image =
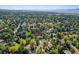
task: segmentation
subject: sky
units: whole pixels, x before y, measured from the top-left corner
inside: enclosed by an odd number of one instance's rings
[[[50,10],[63,9],[79,9],[79,5],[0,5],[0,9],[4,9],[17,10]]]

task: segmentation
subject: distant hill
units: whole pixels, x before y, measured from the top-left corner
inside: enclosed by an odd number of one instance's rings
[[[32,11],[32,13],[36,12],[39,13],[37,12],[44,13],[55,13],[53,14],[58,13],[69,13],[73,14],[71,13],[75,14],[79,14],[79,9],[61,9],[51,10],[47,10],[43,11],[45,10],[40,11],[39,9],[39,11],[33,10],[14,10],[4,9],[0,9],[0,12],[11,12],[9,11],[17,13],[15,12],[24,12],[31,13]]]
[[[58,10],[54,10],[53,12],[64,13],[75,13],[79,14],[79,9],[56,9]]]

